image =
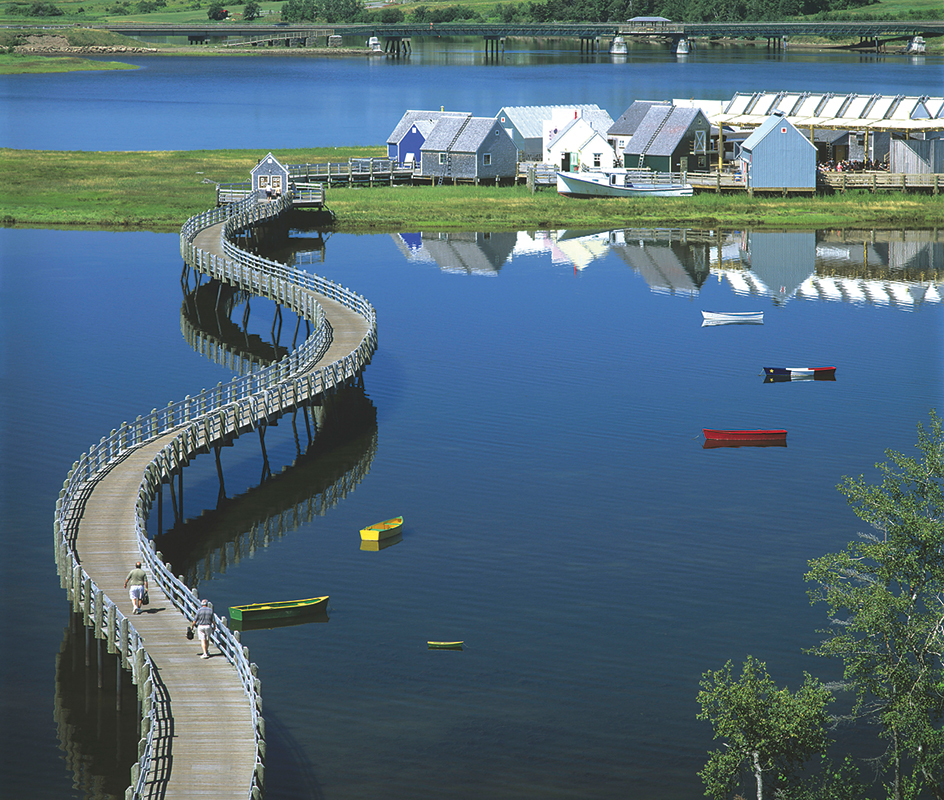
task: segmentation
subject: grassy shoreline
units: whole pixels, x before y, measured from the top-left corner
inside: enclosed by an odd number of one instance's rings
[[[889,228],[930,229],[944,227],[944,195],[857,192],[823,197],[750,198],[742,194],[699,194],[692,198],[663,198],[576,200],[562,197],[550,188],[531,195],[526,188],[401,186],[368,189],[328,188],[327,205],[338,216],[333,229],[352,233],[436,230],[611,229],[629,227],[751,228],[756,229]],[[144,152],[38,151],[0,148],[0,175],[6,190],[0,198],[0,224],[9,227],[73,228],[175,232],[190,216],[215,206],[215,183],[247,181],[252,168],[267,150],[221,150]],[[383,146],[272,150],[284,163],[344,162],[353,157],[383,156]]]

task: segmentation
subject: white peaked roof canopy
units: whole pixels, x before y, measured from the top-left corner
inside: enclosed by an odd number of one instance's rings
[[[944,97],[843,94],[781,91],[777,92],[738,93],[726,103],[721,113],[707,113],[713,124],[735,127],[755,127],[760,125],[772,114],[780,112],[797,127],[836,128],[846,130],[862,130],[867,129],[913,131],[944,130]]]

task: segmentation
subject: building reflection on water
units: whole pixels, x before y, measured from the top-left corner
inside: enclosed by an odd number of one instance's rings
[[[408,262],[436,265],[443,272],[496,276],[517,258],[548,254],[552,264],[581,271],[593,267],[594,262],[614,253],[656,292],[696,297],[709,276],[728,284],[734,293],[769,298],[777,304],[793,300],[822,300],[893,306],[908,310],[925,303],[940,303],[944,278],[944,235],[934,231],[795,231],[785,232],[739,231],[727,232],[684,229],[621,229],[605,231],[548,231],[505,233],[418,233],[393,235],[393,240]]]

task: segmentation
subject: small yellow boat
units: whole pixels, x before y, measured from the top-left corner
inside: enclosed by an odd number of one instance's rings
[[[428,649],[439,649],[462,650],[463,648],[464,641],[453,641],[449,642],[443,641],[428,641]]]
[[[381,540],[361,540],[360,545],[360,550],[376,552],[395,545],[403,541],[403,535],[399,533],[391,537]]]
[[[365,541],[380,541],[396,535],[401,532],[404,518],[400,516],[371,525],[361,530],[360,533],[361,539]]]

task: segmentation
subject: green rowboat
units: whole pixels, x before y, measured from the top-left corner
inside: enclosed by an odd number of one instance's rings
[[[329,596],[308,599],[254,604],[230,607],[230,618],[244,622],[250,621],[277,620],[308,615],[323,612],[326,608]]]

